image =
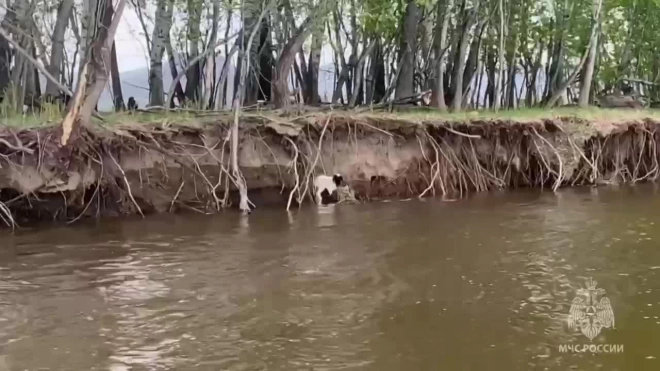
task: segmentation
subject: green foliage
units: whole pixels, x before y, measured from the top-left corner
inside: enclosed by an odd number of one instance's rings
[[[377,35],[386,40],[391,40],[395,38],[399,28],[399,23],[401,19],[399,6],[399,2],[395,0],[363,0],[362,7],[361,23],[366,33],[372,35]]]

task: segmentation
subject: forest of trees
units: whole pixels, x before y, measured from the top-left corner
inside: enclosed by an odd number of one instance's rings
[[[348,106],[367,105],[424,95],[429,105],[444,110],[487,108],[499,109],[575,103],[586,107],[599,94],[617,94],[633,84],[648,98],[655,99],[660,81],[660,37],[660,0],[211,0],[4,0],[0,32],[0,89],[3,99],[21,107],[26,100],[61,99],[76,95],[71,106],[82,119],[91,117],[103,89],[110,89],[116,110],[125,109],[127,98],[123,96],[114,38],[120,18],[128,11],[137,15],[149,55],[149,106],[220,109],[228,105],[251,106],[263,100],[280,109],[295,101],[309,105],[330,103]],[[319,93],[319,70],[323,48],[332,50],[335,78],[332,102],[322,102]],[[172,74],[172,86],[164,86],[163,74]],[[231,82],[227,72],[230,65],[237,69]]]

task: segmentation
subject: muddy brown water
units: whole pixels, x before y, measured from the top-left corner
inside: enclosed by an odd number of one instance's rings
[[[660,192],[650,187],[563,190],[556,195],[548,192],[495,192],[453,202],[435,200],[344,205],[318,210],[312,207],[290,213],[279,210],[260,210],[245,220],[231,214],[208,217],[193,215],[106,221],[69,227],[51,227],[0,236],[0,371],[9,370],[567,370],[659,370],[660,362]],[[613,328],[603,328],[593,341],[566,326],[571,302],[590,276],[610,301],[615,320]],[[577,353],[585,345],[610,345]]]

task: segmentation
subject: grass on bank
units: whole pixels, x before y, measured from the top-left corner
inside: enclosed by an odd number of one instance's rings
[[[627,109],[603,109],[596,107],[583,109],[575,107],[566,107],[553,109],[533,108],[526,108],[514,110],[503,110],[496,112],[488,110],[470,111],[454,113],[448,112],[444,113],[431,109],[418,109],[388,113],[376,111],[372,112],[364,110],[360,112],[343,111],[335,111],[335,115],[391,119],[408,120],[412,122],[433,121],[466,121],[508,120],[515,122],[526,122],[563,117],[573,117],[577,119],[596,122],[608,122],[612,123],[646,119],[652,119],[660,121],[660,109],[631,110]],[[209,112],[174,110],[169,112],[140,112],[132,114],[125,112],[116,113],[112,112],[100,113],[103,120],[93,119],[98,124],[106,127],[160,124],[194,126],[211,123],[220,120],[226,122],[234,117],[230,112]],[[25,113],[17,112],[13,106],[3,102],[0,105],[0,128],[4,127],[18,129],[34,129],[60,124],[64,114],[58,105],[44,104],[41,111]],[[274,111],[265,110],[257,112],[253,111],[243,114],[249,116],[269,116],[274,117],[280,114]],[[303,115],[322,116],[331,114],[330,110],[322,112],[310,112]],[[286,121],[286,118],[279,117],[277,121]]]

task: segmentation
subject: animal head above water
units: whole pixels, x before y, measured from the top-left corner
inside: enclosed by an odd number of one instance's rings
[[[343,178],[341,174],[335,174],[333,177],[333,181],[337,187],[338,187],[342,186],[343,182]]]

